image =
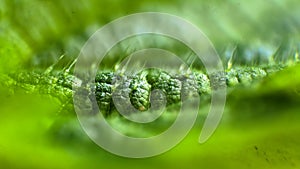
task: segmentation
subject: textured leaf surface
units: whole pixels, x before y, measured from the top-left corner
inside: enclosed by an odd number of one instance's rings
[[[300,89],[300,65],[292,66],[265,78],[258,83],[236,88],[229,91],[224,117],[216,132],[209,141],[201,145],[197,141],[206,113],[209,108],[209,102],[202,101],[197,123],[186,139],[169,152],[149,159],[128,159],[115,156],[98,147],[85,135],[73,113],[62,113],[70,94],[69,85],[72,80],[59,73],[53,79],[46,77],[43,84],[37,82],[36,73],[41,74],[49,66],[56,62],[63,53],[67,56],[54,66],[57,72],[66,67],[74,60],[83,44],[96,29],[114,19],[127,14],[144,11],[156,11],[167,12],[184,17],[199,26],[212,41],[227,66],[237,69],[246,65],[251,67],[294,62],[299,58],[299,37],[300,17],[298,0],[279,1],[259,1],[243,2],[231,0],[222,2],[216,1],[144,1],[98,1],[94,0],[62,1],[34,0],[30,1],[18,0],[14,1],[2,0],[0,4],[0,129],[0,168],[133,168],[274,168],[300,168],[300,162],[300,117],[299,113]],[[129,135],[137,135],[144,137],[158,133],[166,129],[173,122],[175,107],[170,107],[163,118],[157,123],[146,126],[130,123],[117,115],[108,118],[109,123],[119,130]],[[127,42],[104,60],[104,67],[111,69],[120,58],[126,56],[132,49],[126,50],[128,42],[131,48],[139,49],[153,45],[171,50],[188,61],[189,54],[185,47],[177,47],[178,44],[164,46],[165,39],[154,39],[152,44],[142,44],[137,41]],[[234,86],[239,80],[247,82],[253,75],[240,77],[238,71],[232,71],[230,75],[234,78],[227,83]],[[109,96],[107,84],[100,81],[98,88]],[[6,75],[15,73],[19,76],[19,80]],[[64,87],[51,86],[51,80]],[[19,82],[21,87],[10,88]],[[37,86],[41,92],[35,92]],[[104,77],[99,77],[105,80],[111,80]],[[139,94],[132,92],[133,97]],[[139,86],[132,85],[138,90]],[[58,97],[51,97],[56,93]],[[195,65],[200,64],[195,60]]]

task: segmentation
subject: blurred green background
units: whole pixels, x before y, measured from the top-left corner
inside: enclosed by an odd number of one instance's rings
[[[193,129],[183,141],[170,151],[155,157],[144,159],[129,159],[116,156],[105,151],[96,145],[85,135],[77,121],[76,117],[58,113],[62,105],[54,98],[36,93],[28,94],[22,90],[15,90],[10,88],[6,79],[0,79],[0,168],[141,168],[270,168],[300,168],[300,162],[300,68],[297,64],[268,77],[258,84],[250,88],[239,88],[232,91],[228,94],[227,103],[221,124],[209,141],[203,144],[198,144],[198,139],[204,118],[209,106],[207,102],[202,104],[199,117]],[[224,61],[229,57],[234,49],[239,48],[234,60],[238,62],[240,58],[254,64],[263,57],[268,61],[273,59],[277,63],[284,63],[297,60],[300,47],[300,13],[298,0],[239,1],[235,0],[219,1],[193,0],[189,1],[145,0],[136,1],[106,0],[78,0],[74,1],[44,0],[0,0],[0,74],[28,70],[43,69],[54,63],[60,55],[65,54],[67,59],[72,60],[77,57],[80,49],[92,33],[105,24],[122,16],[138,12],[154,11],[170,13],[184,18],[195,24],[205,33],[215,46]],[[129,129],[138,132],[144,132],[137,129]]]

